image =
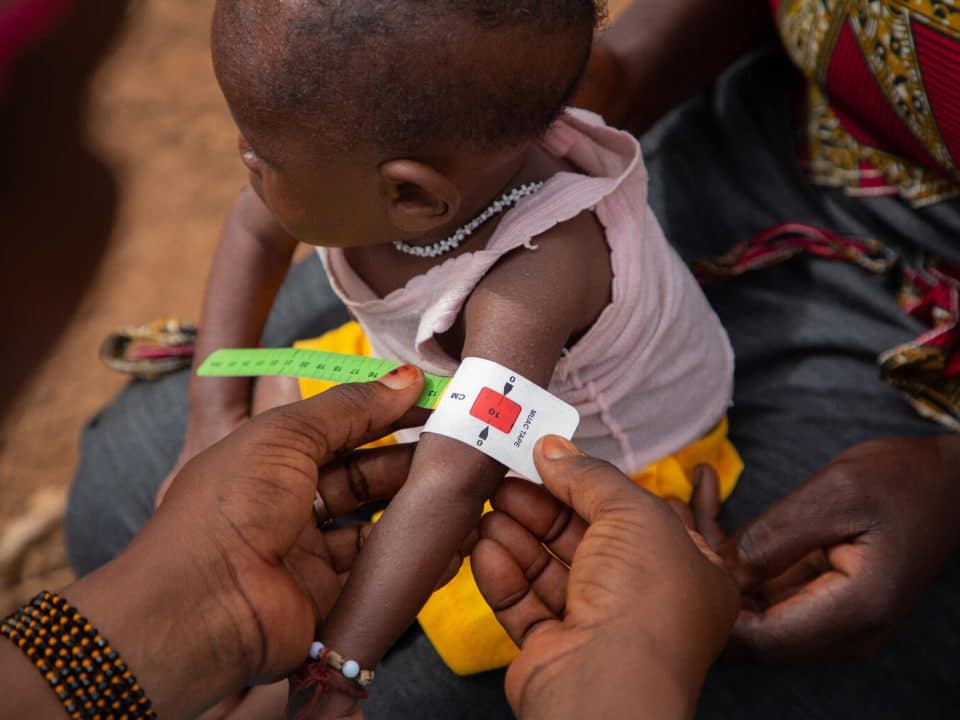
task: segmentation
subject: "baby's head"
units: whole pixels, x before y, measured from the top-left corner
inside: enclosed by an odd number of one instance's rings
[[[357,245],[418,237],[444,228],[487,201],[512,175],[528,147],[555,119],[575,87],[590,52],[592,34],[603,8],[603,0],[218,0],[213,27],[213,55],[216,74],[241,133],[241,155],[251,172],[251,183],[274,214],[298,239],[314,244]]]

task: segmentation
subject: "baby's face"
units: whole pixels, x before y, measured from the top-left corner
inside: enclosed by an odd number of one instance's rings
[[[318,152],[315,142],[311,142],[311,131],[303,128],[275,126],[267,129],[241,128],[238,139],[238,147],[242,161],[248,169],[251,186],[279,222],[299,241],[317,246],[348,247],[386,242],[390,231],[380,191],[380,178],[375,161],[358,156],[333,155]]]
[[[377,158],[364,158],[358,153],[338,153],[319,128],[305,126],[288,112],[272,107],[268,100],[263,78],[257,79],[257,69],[270,64],[271,53],[282,39],[277,22],[262,22],[263,35],[254,43],[241,43],[229,33],[228,17],[220,11],[233,8],[233,4],[218,4],[212,47],[215,74],[240,132],[239,147],[241,158],[249,171],[251,185],[278,221],[299,241],[313,245],[345,247],[388,242],[389,225],[385,221],[386,211],[381,198]],[[263,9],[281,10],[281,4],[267,3]]]

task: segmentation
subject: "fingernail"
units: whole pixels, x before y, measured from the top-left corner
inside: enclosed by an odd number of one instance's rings
[[[378,382],[393,390],[400,390],[408,387],[415,382],[419,375],[419,371],[415,366],[409,365],[402,365],[379,378]]]
[[[576,446],[571,442],[560,436],[554,435],[545,436],[541,441],[541,450],[545,458],[552,460],[558,460],[573,456],[582,454]]]
[[[703,465],[699,465],[694,469],[693,478],[693,491],[696,492],[699,488],[704,478],[705,472],[705,468]]]

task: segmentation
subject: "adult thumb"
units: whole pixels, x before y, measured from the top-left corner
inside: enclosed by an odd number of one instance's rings
[[[571,442],[559,436],[551,435],[540,439],[534,449],[534,461],[546,488],[558,499],[591,524],[602,517],[624,511],[635,517],[639,506],[650,506],[660,512],[667,511],[666,507],[636,485],[613,465],[585,455]]]
[[[846,500],[842,495],[831,491],[828,473],[821,473],[796,489],[778,502],[766,509],[723,544],[720,553],[736,577],[741,589],[750,589],[778,576],[811,552],[843,541],[856,534],[856,527]]]

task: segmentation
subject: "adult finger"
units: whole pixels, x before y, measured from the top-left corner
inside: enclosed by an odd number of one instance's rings
[[[491,501],[495,509],[508,515],[526,528],[544,543],[560,560],[569,565],[578,546],[587,528],[587,524],[567,506],[560,502],[541,486],[518,478],[507,478],[500,486]]]
[[[517,563],[511,553],[496,541],[482,537],[474,548],[472,556],[472,567],[478,587],[500,623],[514,642],[521,647],[532,632],[559,621],[557,617],[532,589],[523,570]]]
[[[560,501],[571,508],[590,525],[603,516],[625,515],[633,521],[639,508],[662,517],[664,513],[673,520],[672,515],[667,506],[631,482],[625,475],[608,463],[583,455],[570,441],[558,436],[548,436],[539,440],[534,450],[534,461],[546,487]],[[637,530],[644,529],[641,522]]]
[[[691,507],[675,497],[668,497],[664,501],[683,523],[689,538],[705,557],[719,567],[725,567],[724,561],[711,544],[698,530],[698,523]]]
[[[337,455],[385,435],[401,427],[400,421],[414,405],[423,387],[423,376],[420,370],[412,366],[403,366],[374,382],[341,385],[309,399],[270,410],[254,418],[247,426],[254,435],[254,443],[246,433],[236,433],[227,439],[243,437],[243,442],[256,446],[256,439],[265,446],[268,454],[278,448],[302,452],[318,466],[323,466]]]
[[[338,574],[346,572],[350,570],[357,556],[363,547],[372,530],[372,523],[361,523],[353,526],[322,531],[328,549],[331,565]]]
[[[548,552],[537,538],[509,516],[500,512],[486,514],[481,523],[481,533],[482,537],[494,540],[511,554],[514,561],[523,571],[529,585],[546,606],[558,617],[562,617],[566,602],[566,590],[569,573],[567,566]]]
[[[465,557],[469,556],[472,551],[472,549],[480,537],[479,524],[470,530],[466,536],[461,542],[459,546],[459,551],[462,556]]]
[[[865,572],[861,549],[849,545],[829,552],[833,569],[819,576],[787,597],[759,612],[742,611],[733,630],[730,643],[731,651],[762,661],[785,662],[823,657],[856,647],[862,650],[861,641],[865,630],[879,627],[879,619],[884,611],[883,588],[872,583]]]
[[[700,534],[714,550],[720,547],[727,538],[726,533],[719,524],[718,519],[721,508],[721,498],[719,480],[714,469],[708,465],[699,465],[694,472],[694,489],[690,504],[697,530]]]
[[[405,444],[355,451],[323,466],[319,473],[315,506],[319,523],[348,514],[370,502],[390,499],[406,481],[416,444]]]
[[[664,499],[666,503],[682,522],[687,530],[691,532],[696,532],[697,526],[695,518],[690,506],[683,502],[677,497],[672,496]]]
[[[750,589],[779,575],[814,550],[831,546],[850,539],[866,530],[858,510],[858,499],[852,485],[841,480],[837,482],[828,471],[816,476],[767,509],[727,541],[720,550],[742,588]]]
[[[279,407],[261,414],[186,464],[180,476],[190,475],[193,482],[203,486],[228,522],[241,529],[248,544],[258,548],[262,555],[280,558],[292,547],[303,527],[311,523],[321,468],[333,459],[358,445],[391,432],[417,399],[423,387],[423,374],[416,368],[403,366],[381,380],[368,383],[342,385],[313,398]],[[170,503],[180,479],[159,511]],[[230,492],[220,491],[222,483],[230,483]]]
[[[756,598],[762,602],[765,608],[779,603],[793,595],[820,576],[832,570],[826,554],[822,549],[813,551],[775,578],[765,582],[756,588],[754,592]]]

